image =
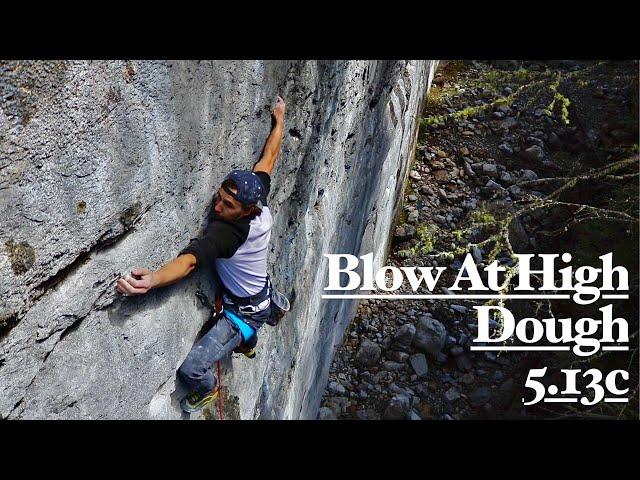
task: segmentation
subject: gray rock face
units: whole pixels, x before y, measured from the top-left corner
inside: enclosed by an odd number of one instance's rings
[[[207,225],[213,194],[231,168],[250,168],[257,161],[270,128],[270,111],[278,93],[288,102],[282,154],[272,176],[270,205],[274,218],[268,268],[276,287],[293,299],[291,310],[277,328],[261,328],[256,359],[234,358],[221,362],[226,417],[231,418],[316,418],[334,349],[355,311],[356,302],[321,299],[327,280],[326,253],[374,254],[374,268],[383,265],[390,227],[414,147],[417,115],[437,63],[432,61],[27,61],[0,63],[0,414],[0,418],[93,419],[182,418],[177,402],[184,393],[175,375],[210,313],[195,293],[214,298],[209,271],[201,269],[180,282],[140,297],[121,297],[114,289],[115,280],[137,266],[154,270],[171,260]]]
[[[418,322],[414,339],[414,346],[423,352],[435,356],[443,349],[446,341],[446,328],[440,321],[428,316],[423,316]]]

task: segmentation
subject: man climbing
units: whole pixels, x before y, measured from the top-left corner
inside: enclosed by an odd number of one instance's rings
[[[270,175],[280,151],[284,126],[285,102],[279,95],[272,113],[273,123],[261,156],[252,171],[234,170],[226,176],[215,197],[213,218],[202,237],[194,240],[173,260],[154,272],[144,268],[133,269],[131,275],[117,281],[116,291],[126,295],[141,295],[152,289],[172,284],[184,278],[196,268],[203,267],[212,273],[216,286],[216,323],[193,347],[178,370],[179,376],[191,391],[181,402],[182,409],[188,412],[197,411],[216,398],[219,392],[218,381],[212,371],[214,363],[236,350],[253,359],[258,329],[265,323],[274,325],[289,307],[288,300],[281,294],[273,289],[267,273],[267,253],[273,219],[266,202],[270,188]]]

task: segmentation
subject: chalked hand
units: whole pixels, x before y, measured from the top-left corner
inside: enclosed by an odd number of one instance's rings
[[[153,273],[149,269],[143,268],[136,268],[131,270],[131,274],[127,274],[122,278],[118,279],[116,289],[117,291],[125,296],[140,295],[147,293],[151,288],[151,281]]]
[[[272,114],[276,121],[279,122],[284,122],[285,108],[286,105],[282,97],[278,96],[277,98],[275,107],[273,109]]]

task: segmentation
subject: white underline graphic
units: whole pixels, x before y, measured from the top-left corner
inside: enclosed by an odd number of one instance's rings
[[[509,294],[481,294],[461,295],[439,294],[323,294],[322,299],[449,299],[453,300],[494,299],[551,299],[566,300],[571,299],[571,294],[524,294],[520,295],[516,294],[511,295]],[[629,295],[602,295],[601,299],[628,299]]]
[[[502,346],[471,346],[469,350],[476,351],[510,351],[508,350],[517,351],[566,351],[570,350],[570,346]]]
[[[413,294],[391,294],[393,295],[377,294],[366,295],[362,294],[323,294],[322,299],[449,299],[453,300],[476,299],[570,299],[570,294],[562,295],[502,295],[496,294],[492,295],[488,294],[468,295],[450,295],[444,294],[440,295],[436,294],[431,295]]]
[[[544,402],[549,403],[577,403],[579,399],[575,398],[543,398]],[[604,401],[606,403],[628,403],[628,398],[605,398]]]
[[[530,346],[470,346],[470,351],[546,351],[567,351],[572,348],[569,346],[537,346],[534,345]],[[602,350],[607,351],[628,351],[629,347],[627,346],[602,346]]]

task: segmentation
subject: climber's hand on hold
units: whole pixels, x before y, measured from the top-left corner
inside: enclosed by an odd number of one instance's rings
[[[276,122],[283,123],[284,121],[285,107],[286,105],[282,97],[278,96],[277,99],[276,104],[273,110],[273,116],[276,121]]]
[[[123,278],[118,279],[117,283],[116,290],[126,296],[137,295],[141,295],[147,293],[152,288],[153,272],[145,268],[136,268],[131,271],[131,275],[127,275]]]
[[[254,165],[253,172],[264,172],[271,175],[274,168],[275,162],[280,152],[284,129],[284,123],[285,103],[282,97],[278,96],[276,103],[272,111],[272,121],[271,130],[268,136],[259,161]]]

